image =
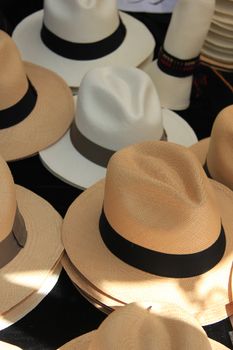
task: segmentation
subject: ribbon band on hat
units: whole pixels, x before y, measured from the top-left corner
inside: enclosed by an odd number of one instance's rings
[[[25,245],[27,237],[27,232],[24,220],[17,207],[16,211],[15,218],[12,230],[5,239],[1,242],[0,243],[0,268],[1,268],[11,261]]]
[[[167,74],[176,77],[181,77],[179,78],[187,77],[193,74],[199,63],[199,59],[200,55],[191,59],[180,59],[175,57],[167,52],[164,48],[165,47],[161,47],[158,56],[158,60],[157,62],[160,69]]]
[[[105,56],[115,51],[122,43],[126,35],[126,27],[119,17],[119,25],[115,31],[109,36],[101,40],[95,42],[87,43],[81,43],[71,42],[61,38],[56,35],[49,30],[44,23],[41,30],[41,38],[44,44],[51,50],[57,54],[70,59],[81,60],[79,61],[92,60],[97,59]]]
[[[0,111],[0,129],[3,129],[8,128],[17,124],[21,122],[31,113],[35,106],[37,99],[37,93],[35,89],[29,79],[28,80],[28,88],[24,96],[15,104],[5,109],[1,110]]]
[[[216,241],[206,249],[196,253],[188,254],[168,254],[146,248],[133,243],[122,237],[119,233],[115,231],[108,221],[103,209],[99,221],[99,229],[103,241],[109,250],[116,256],[128,264],[146,272],[148,272],[159,276],[166,277],[181,278],[198,276],[206,272],[215,266],[221,259],[224,254],[226,245],[226,239],[223,226],[221,226],[220,233]]]
[[[103,167],[107,167],[108,162],[111,157],[115,152],[115,150],[111,150],[103,147],[95,143],[83,135],[77,127],[75,123],[76,122],[73,122],[70,129],[70,138],[73,145],[78,152],[86,158],[92,162]],[[165,130],[163,130],[163,133],[160,139],[162,141],[167,141],[167,135]]]

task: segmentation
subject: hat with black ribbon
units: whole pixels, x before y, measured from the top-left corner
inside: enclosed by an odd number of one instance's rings
[[[19,23],[14,32],[13,37],[22,53],[24,59],[29,60],[53,70],[63,77],[71,87],[75,87],[79,86],[83,76],[92,68],[111,64],[114,65],[133,66],[137,67],[150,57],[152,60],[155,44],[154,38],[145,25],[133,17],[117,10],[116,0],[89,1],[85,0],[71,0],[67,1],[63,0],[44,0],[44,9],[29,16]]]
[[[69,127],[72,121],[74,113],[74,104],[72,95],[70,90],[66,83],[56,74],[46,69],[27,62],[22,62],[20,55],[14,42],[5,32],[0,31],[0,136],[0,153],[6,161],[24,158],[35,154],[47,147],[59,139],[66,131]]]
[[[140,301],[160,299],[168,302],[172,294],[173,301],[197,317],[202,325],[211,324],[227,318],[232,301],[229,291],[233,254],[233,241],[232,237],[233,221],[232,217],[233,201],[233,192],[221,184],[208,179],[200,163],[190,150],[182,146],[167,142],[156,141],[143,143],[128,147],[114,154],[108,165],[106,178],[88,189],[75,200],[68,210],[64,220],[62,236],[66,252],[72,264],[102,295],[126,303],[136,300]]]
[[[75,119],[69,131],[55,144],[39,153],[43,163],[51,172],[70,184],[82,188],[86,188],[105,176],[107,164],[110,158],[117,150],[134,143],[149,140],[168,140],[188,146],[196,142],[197,138],[194,132],[186,121],[170,110],[161,108],[157,92],[150,78],[141,70],[131,67],[109,67],[94,68],[88,72],[83,79],[79,91]]]

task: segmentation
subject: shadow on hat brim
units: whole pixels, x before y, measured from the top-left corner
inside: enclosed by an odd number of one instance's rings
[[[102,210],[104,194],[104,181],[99,182],[80,195],[72,204],[68,210],[64,220],[62,236],[65,249],[72,263],[88,281],[106,294],[124,303],[147,300],[153,301],[158,300],[166,302],[170,300],[171,296],[174,302],[195,316],[202,325],[212,324],[227,317],[226,305],[231,301],[231,295],[229,283],[231,274],[233,255],[233,239],[232,235],[233,227],[232,211],[233,201],[233,193],[224,186],[210,179],[220,208],[220,212],[227,242],[225,253],[221,261],[209,271],[199,276],[188,278],[166,278],[151,274],[130,266],[116,257],[107,249],[102,240],[99,231],[99,218]]]
[[[15,306],[5,314],[3,318],[0,318],[0,329],[4,329],[10,326],[25,316],[37,306],[47,294],[51,293],[50,292],[56,284],[59,278],[62,268],[60,261],[59,260],[46,278],[39,290],[36,291],[30,295],[24,300]]]
[[[65,79],[69,86],[75,87],[79,86],[84,75],[91,69],[95,67],[118,64],[116,65],[131,66],[138,66],[148,57],[153,53],[155,46],[155,42],[153,36],[143,23],[126,13],[120,12],[120,16],[127,29],[127,33],[125,39],[118,49],[112,53],[99,59],[82,61],[68,59],[57,54],[52,51],[45,46],[40,37],[40,33],[43,19],[43,9],[25,18],[15,29],[13,34],[13,38],[22,55],[23,59],[43,66],[56,72]]]
[[[198,142],[190,147],[190,149],[196,156],[201,163],[203,167],[204,163],[205,164],[209,147],[210,139],[210,137],[208,137]]]
[[[57,265],[61,258],[63,251],[63,246],[61,240],[61,230],[62,218],[49,203],[34,193],[20,186],[16,186],[16,196],[19,209],[24,219],[27,231],[27,240],[25,245],[14,258],[5,266],[1,268],[0,281],[0,329],[1,329],[21,318],[40,302],[47,294],[38,292],[43,291],[48,292],[55,285],[58,275],[58,269]]]
[[[69,130],[57,143],[39,153],[40,158],[44,166],[54,175],[63,181],[71,185],[82,189],[86,189],[101,179],[105,177],[106,172],[106,168],[92,162],[87,159],[78,152],[71,143]],[[162,109],[164,128],[167,134],[168,141],[183,145],[188,147],[197,142],[197,138],[193,130],[186,121],[177,114],[167,109]]]
[[[74,105],[71,91],[65,82],[56,74],[46,69],[30,63],[25,63],[25,71],[27,76],[37,91],[38,95],[36,105],[30,114],[21,122],[9,128],[0,130],[0,153],[4,159],[8,161],[20,159],[36,154],[36,153],[54,143],[65,134],[73,119],[74,115]]]

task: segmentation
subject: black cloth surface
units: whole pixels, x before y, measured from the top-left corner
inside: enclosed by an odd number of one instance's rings
[[[75,288],[63,270],[58,282],[54,288],[36,308],[22,319],[11,326],[0,332],[0,340],[14,344],[26,350],[54,350],[66,342],[80,335],[97,328],[106,316],[89,303]],[[222,108],[233,103],[232,90],[232,72],[221,72],[204,65],[200,65],[195,73],[190,107],[186,110],[178,112],[194,129],[199,139],[210,135],[212,124],[218,113]],[[64,216],[69,206],[81,191],[64,183],[56,178],[43,167],[38,155],[24,160],[9,163],[15,182],[30,189],[50,202],[59,213]],[[16,1],[10,0],[0,0],[0,10],[7,19],[8,27],[13,29],[18,22],[27,15],[41,8],[43,1],[27,0]],[[163,41],[170,18],[169,14],[163,15],[143,14],[133,14],[145,23],[157,40],[157,46],[155,52],[156,58],[159,46]],[[221,342],[233,350],[229,334],[232,330],[231,323],[227,319],[204,328],[208,336]]]

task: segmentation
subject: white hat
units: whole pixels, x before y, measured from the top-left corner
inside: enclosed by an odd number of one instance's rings
[[[87,73],[82,81],[78,96],[75,120],[69,132],[55,144],[41,152],[40,156],[44,164],[50,171],[63,180],[74,186],[86,188],[105,176],[108,160],[114,152],[126,146],[146,140],[160,140],[167,136],[167,140],[188,146],[196,142],[196,135],[186,121],[170,110],[161,109],[160,102],[155,88],[149,76],[137,68],[113,67],[103,67],[94,69]]]
[[[148,72],[155,84],[163,107],[178,110],[186,109],[189,105],[193,78],[193,72],[198,62],[199,55],[210,25],[215,5],[215,0],[178,0],[175,6],[165,39],[163,47],[160,51],[158,59],[152,63]]]
[[[13,34],[14,39],[21,52],[23,59],[42,65],[53,70],[62,76],[70,86],[79,86],[82,78],[87,71],[95,67],[104,66],[110,64],[114,64],[126,66],[138,66],[150,56],[154,52],[155,43],[152,35],[146,27],[139,21],[131,16],[124,13],[118,13],[116,4],[116,0],[90,0],[71,0],[67,1],[63,0],[44,0],[44,9],[33,14],[24,19],[16,28]]]

